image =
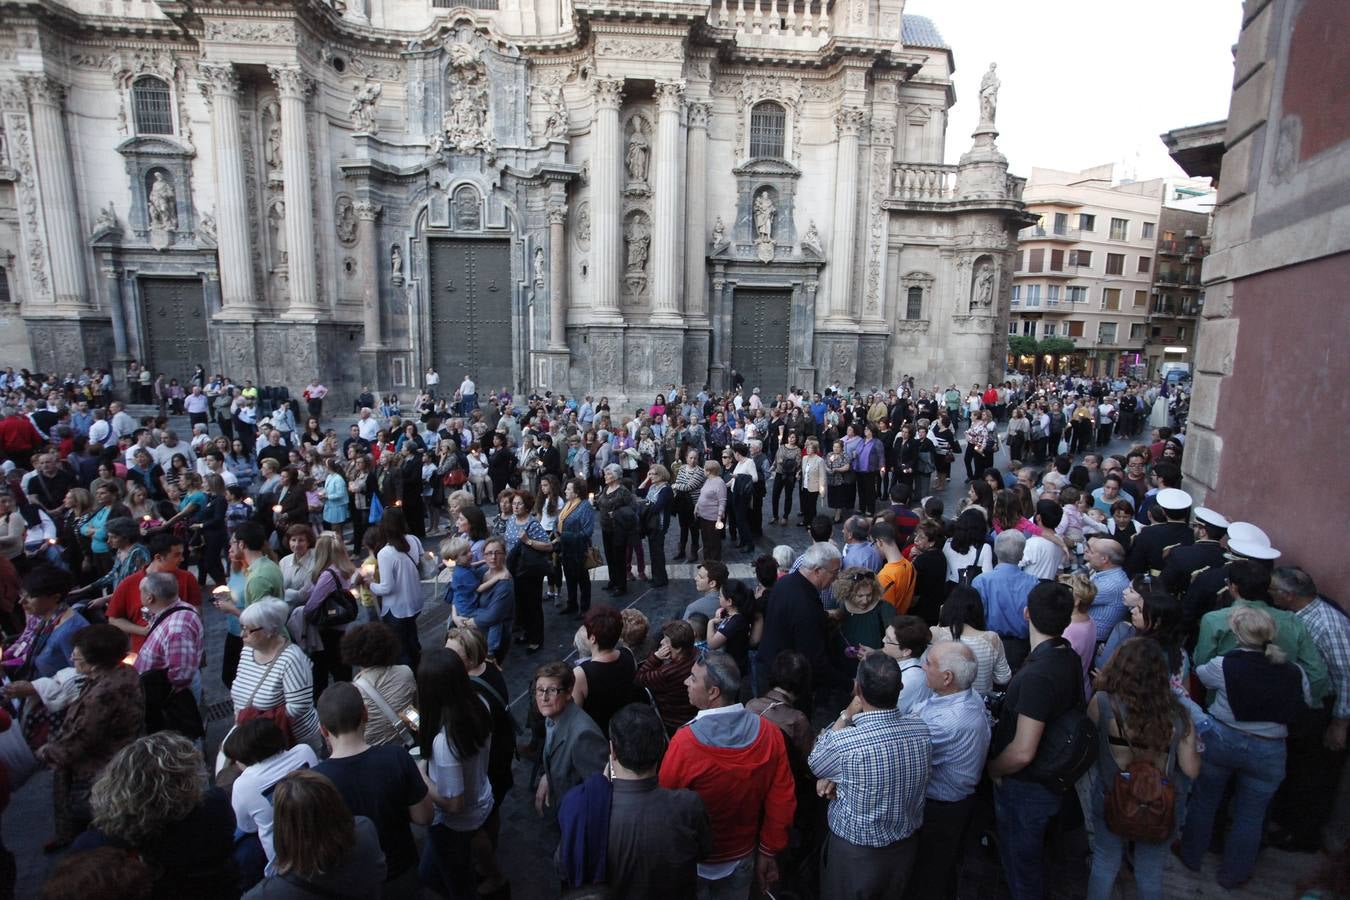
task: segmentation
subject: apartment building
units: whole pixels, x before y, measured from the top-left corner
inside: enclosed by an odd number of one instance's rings
[[[1203,309],[1204,293],[1201,281],[1201,266],[1209,245],[1209,212],[1174,204],[1212,209],[1213,191],[1207,191],[1199,196],[1184,196],[1190,192],[1182,191],[1183,196],[1174,196],[1163,206],[1159,219],[1149,322],[1149,342],[1146,348],[1147,375],[1151,378],[1158,373],[1163,363],[1183,363],[1193,366],[1195,341],[1199,318]]]
[[[1150,322],[1163,203],[1174,189],[1172,179],[1116,183],[1112,164],[1074,173],[1034,167],[1023,196],[1029,214],[1039,216],[1038,223],[1019,232],[1019,253],[1013,281],[1009,334],[1037,339],[1066,338],[1073,340],[1074,350],[1051,359],[1040,356],[1009,359],[1010,367],[1026,371],[1057,365],[1059,371],[1095,376],[1148,375],[1149,351],[1155,340]],[[1181,285],[1167,284],[1169,290],[1179,299]],[[1189,182],[1190,189],[1206,190],[1205,182]],[[1190,268],[1168,268],[1169,276]],[[1185,334],[1193,335],[1193,326],[1181,326]]]

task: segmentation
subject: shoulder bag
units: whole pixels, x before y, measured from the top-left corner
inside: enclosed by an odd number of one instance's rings
[[[334,587],[317,610],[309,616],[312,624],[321,629],[330,629],[340,627],[356,620],[358,609],[358,602],[350,590],[342,586],[336,569],[330,567],[334,580]]]
[[[394,728],[405,748],[410,749],[417,745],[417,736],[412,729],[393,709],[386,699],[373,687],[364,683],[359,679],[353,679],[352,683],[360,692],[363,696],[374,704],[381,714]]]
[[[271,672],[286,651],[289,642],[266,667],[244,708],[236,716],[236,726],[249,721],[262,718],[271,719],[277,726],[283,735],[285,747],[289,749],[295,745],[292,721],[286,707],[283,688],[282,702],[274,708],[262,710],[252,706],[261,687],[266,683]],[[280,678],[284,680],[285,669],[283,666]]]

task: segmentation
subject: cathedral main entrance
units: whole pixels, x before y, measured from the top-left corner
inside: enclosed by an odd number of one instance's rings
[[[207,322],[202,281],[198,278],[156,278],[142,278],[140,285],[144,335],[143,354],[146,363],[152,370],[185,383],[196,365],[210,366],[210,347],[207,335]]]
[[[789,290],[737,289],[733,295],[731,364],[745,379],[744,385],[747,396],[757,386],[766,403],[779,393],[786,393],[789,362],[789,340],[792,296]]]
[[[442,238],[429,240],[428,285],[431,357],[434,365],[446,383],[458,384],[464,373],[471,373],[481,393],[514,385],[510,269],[510,242],[506,240],[456,239]]]

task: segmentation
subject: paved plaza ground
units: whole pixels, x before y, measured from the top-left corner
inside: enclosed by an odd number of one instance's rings
[[[521,759],[516,766],[516,785],[502,807],[503,820],[499,855],[503,870],[511,876],[513,900],[551,899],[560,895],[551,862],[557,842],[557,829],[534,813],[531,788],[532,763]],[[51,778],[44,771],[15,794],[3,822],[4,843],[18,858],[18,898],[38,897],[41,881],[61,857],[42,855],[41,846],[52,834]],[[1218,857],[1208,856],[1202,875],[1194,875],[1169,856],[1164,888],[1168,898],[1236,897],[1251,898],[1290,897],[1295,883],[1313,874],[1321,857],[1264,850],[1254,878],[1243,891],[1225,892],[1213,881]],[[538,664],[570,655],[578,620],[545,604],[546,634],[542,650],[529,657],[518,644],[504,667],[515,715],[524,722],[529,678]],[[202,676],[209,720],[207,741],[210,758],[227,730],[230,714],[228,693],[220,680],[220,653],[225,631],[224,617],[208,604],[206,610],[208,665]],[[660,590],[635,581],[620,602],[643,611],[652,620],[654,633],[661,623],[679,616],[696,594],[692,583],[693,565],[670,565],[671,584]],[[1054,867],[1053,896],[1060,899],[1084,896],[1088,871],[1087,846],[1081,829],[1067,831],[1056,843],[1052,854],[1062,863]],[[962,871],[960,897],[972,900],[1007,896],[993,846],[983,846],[974,834]],[[424,647],[440,643],[449,607],[441,602],[443,587],[427,582],[427,604],[419,621]],[[787,544],[800,551],[808,545],[805,528],[767,526],[755,553],[767,552],[778,544]],[[736,552],[729,543],[725,555],[733,577],[753,579],[749,564],[753,557]],[[963,474],[943,494],[950,515],[965,492]],[[1134,889],[1125,866],[1117,885],[1117,896],[1133,896]],[[595,602],[604,602],[605,569],[595,570]],[[667,543],[667,558],[673,556],[678,527],[672,527]],[[776,897],[797,896],[786,883]],[[1124,449],[1129,442],[1117,441],[1108,452]],[[427,541],[430,548],[439,544],[439,533]],[[824,713],[817,725],[825,726],[832,716]],[[997,462],[1006,464],[1006,450]]]

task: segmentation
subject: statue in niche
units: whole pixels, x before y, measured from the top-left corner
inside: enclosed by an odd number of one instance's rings
[[[278,201],[272,208],[269,214],[269,219],[273,232],[273,241],[272,245],[276,254],[276,266],[284,266],[287,262],[287,250],[285,220],[286,211],[284,201]]]
[[[448,75],[446,110],[443,117],[444,145],[454,149],[465,150],[492,146],[488,130],[488,92],[487,73],[478,51],[468,44],[460,43],[452,46],[449,53],[451,65]]]
[[[773,226],[776,207],[769,191],[765,190],[759,193],[755,199],[753,211],[754,224],[756,235],[756,242],[773,242]]]
[[[354,205],[350,199],[343,197],[338,199],[335,217],[335,228],[339,241],[345,244],[352,244],[356,239],[357,223]]]
[[[177,232],[178,224],[176,202],[176,194],[170,182],[164,178],[164,172],[156,172],[148,198],[150,226],[152,231]]]
[[[542,247],[537,247],[534,252],[533,259],[533,277],[536,288],[543,288],[545,283],[545,254]]]
[[[280,122],[276,116],[271,116],[266,133],[265,160],[267,165],[272,172],[277,174],[281,173],[283,167],[282,146],[282,132]]]
[[[403,274],[403,262],[401,250],[398,245],[392,245],[390,254],[391,276],[398,281],[401,281]]]
[[[375,134],[379,131],[375,121],[375,111],[378,100],[382,93],[382,86],[380,82],[367,80],[364,86],[357,91],[350,103],[348,112],[355,132]]]
[[[980,124],[994,124],[997,104],[997,96],[1001,83],[996,74],[996,63],[991,63],[981,82],[979,92],[980,116]]]
[[[633,128],[629,140],[626,155],[626,166],[630,182],[644,185],[647,181],[650,151],[650,144],[645,132],[645,123],[640,117],[633,120]]]
[[[817,255],[822,255],[822,242],[814,220],[810,220],[808,228],[801,240],[803,248],[810,249]]]
[[[991,307],[993,300],[994,276],[993,266],[985,261],[976,272],[972,306]]]
[[[712,243],[714,248],[722,246],[725,241],[725,226],[720,215],[715,222],[712,233]]]
[[[636,219],[631,222],[626,231],[625,238],[627,242],[626,265],[627,271],[631,273],[643,273],[646,269],[649,251],[650,239],[650,230],[646,223],[640,219]]]
[[[545,121],[545,136],[550,139],[566,139],[568,130],[568,113],[561,84],[557,84],[544,90],[544,99],[548,106],[548,110]]]

